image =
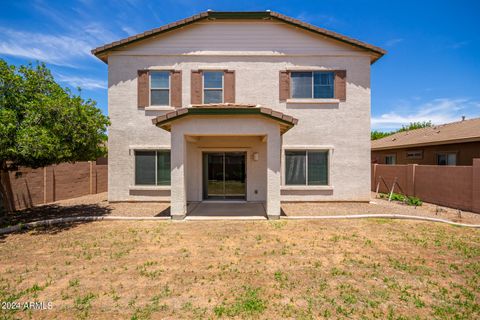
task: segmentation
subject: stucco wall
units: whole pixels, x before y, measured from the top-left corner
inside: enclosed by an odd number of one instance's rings
[[[283,146],[298,148],[303,146],[332,148],[330,178],[333,191],[326,192],[322,190],[282,191],[282,200],[351,200],[368,201],[370,194],[370,58],[364,53],[343,44],[334,43],[319,36],[284,25],[264,23],[265,28],[259,31],[257,35],[270,40],[261,42],[248,24],[237,24],[234,38],[242,45],[219,47],[218,43],[209,48],[202,46],[214,35],[226,37],[224,28],[228,23],[222,26],[208,25],[210,32],[197,32],[206,25],[191,26],[168,35],[168,46],[161,39],[138,45],[130,50],[118,51],[109,57],[109,113],[112,123],[109,133],[109,200],[121,201],[128,200],[168,200],[169,192],[164,190],[130,190],[134,180],[133,154],[131,150],[138,146],[159,147],[170,146],[170,134],[152,125],[151,119],[168,111],[148,111],[137,108],[137,69],[174,68],[182,71],[183,104],[187,106],[190,102],[190,72],[194,69],[217,68],[235,70],[236,102],[261,104],[276,109],[299,119],[299,123],[283,136]],[[329,104],[310,104],[294,105],[279,102],[279,71],[287,69],[347,69],[347,102]],[[186,31],[196,34],[187,37]]]
[[[473,158],[480,158],[480,142],[468,142],[464,143],[448,144],[439,145],[416,147],[406,149],[406,148],[386,150],[376,151],[371,152],[372,163],[384,164],[386,155],[396,155],[396,164],[411,164],[432,165],[436,165],[437,161],[436,157],[438,153],[452,152],[457,154],[457,165],[466,166],[472,165]],[[406,159],[406,151],[423,151],[423,156],[419,159]]]
[[[187,142],[187,201],[202,201],[202,152],[241,151],[246,153],[246,181],[247,185],[246,190],[246,197],[247,201],[260,201],[262,202],[266,200],[266,181],[267,177],[266,170],[267,167],[266,162],[266,143],[262,141],[262,136],[208,136],[204,137],[199,137],[197,142]],[[259,154],[259,160],[255,162],[252,158],[255,152]]]

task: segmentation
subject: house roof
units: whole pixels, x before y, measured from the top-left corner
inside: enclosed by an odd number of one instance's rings
[[[396,133],[392,135],[371,142],[371,150],[384,150],[400,148],[421,146],[430,145],[437,145],[455,143],[480,141],[480,118],[475,118],[473,119],[439,125]]]
[[[258,115],[272,119],[276,121],[280,124],[280,129],[282,134],[289,130],[298,123],[298,119],[274,110],[265,107],[249,104],[222,103],[220,104],[196,104],[186,108],[180,108],[176,110],[157,117],[151,120],[153,124],[167,131],[170,131],[172,122],[189,115],[206,115],[210,116],[233,115]]]
[[[371,53],[373,63],[387,52],[383,49],[329,30],[321,28],[281,14],[276,12],[269,11],[249,12],[226,12],[206,11],[181,20],[125,38],[96,48],[90,52],[106,63],[109,51],[135,43],[185,26],[203,20],[228,19],[252,19],[263,20],[268,19],[280,21],[326,37],[335,40],[363,49]]]

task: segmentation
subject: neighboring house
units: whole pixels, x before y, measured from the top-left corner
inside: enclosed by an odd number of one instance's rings
[[[250,202],[264,202],[269,218],[279,218],[281,201],[370,201],[370,66],[385,53],[382,49],[274,12],[217,12],[209,11],[91,50],[97,57],[108,64],[109,136],[109,201],[170,201],[172,218],[183,218],[187,211],[187,203],[209,200],[242,200]]]
[[[372,163],[387,164],[410,164],[433,165],[454,165],[471,166],[473,158],[480,158],[480,118],[475,118],[436,126],[401,132],[376,140],[372,141]]]

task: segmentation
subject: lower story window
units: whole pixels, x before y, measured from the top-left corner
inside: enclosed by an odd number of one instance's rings
[[[170,150],[159,150],[157,151],[135,151],[135,185],[170,185],[171,178],[170,175],[171,170],[170,165]]]
[[[437,165],[456,165],[456,153],[440,153],[438,154],[437,155]]]
[[[389,155],[385,156],[385,164],[394,165],[396,164],[396,155]]]
[[[285,151],[285,185],[328,185],[328,151],[310,150],[305,150],[299,151],[294,150],[290,151]]]

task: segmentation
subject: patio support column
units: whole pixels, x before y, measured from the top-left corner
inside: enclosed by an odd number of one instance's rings
[[[173,220],[180,220],[185,218],[187,209],[186,198],[186,186],[185,182],[186,164],[186,144],[183,132],[176,132],[175,128],[172,128],[171,137],[171,216]]]
[[[281,154],[281,137],[278,128],[275,132],[271,132],[268,134],[267,145],[267,191],[266,208],[268,219],[279,219],[280,215],[280,178],[281,162],[280,158]]]

